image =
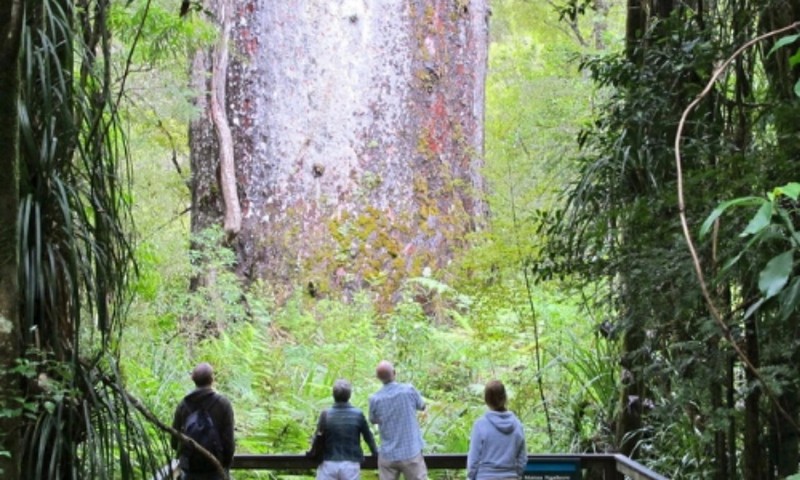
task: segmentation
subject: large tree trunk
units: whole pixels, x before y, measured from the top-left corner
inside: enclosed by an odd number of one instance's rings
[[[17,108],[19,80],[18,56],[22,15],[22,0],[11,0],[0,5],[0,145],[8,146],[0,157],[0,369],[10,366],[18,355],[18,277],[17,232],[18,192],[18,112]],[[3,473],[3,478],[18,479],[18,472],[15,466],[19,459],[17,426],[14,419],[1,419],[0,424],[0,451],[5,450],[11,453],[11,459],[0,454],[0,469]],[[3,397],[10,398],[15,396],[14,382],[1,377],[3,385]]]
[[[482,175],[484,84],[487,51],[488,9],[485,0],[315,0],[260,3],[249,0],[214,0],[210,6],[223,32],[230,28],[226,66],[220,51],[198,53],[193,68],[201,116],[191,126],[193,212],[192,231],[223,223],[239,257],[238,273],[251,280],[266,279],[281,297],[281,286],[306,285],[312,293],[351,292],[371,285],[384,300],[391,301],[402,278],[445,266],[467,233],[479,227],[485,212]],[[241,212],[240,230],[230,223],[239,208]],[[226,158],[234,158],[233,172],[226,170]],[[225,129],[230,130],[231,146],[226,144]]]
[[[19,80],[18,57],[22,12],[22,0],[11,0],[0,3],[0,144],[5,146],[3,155],[0,155],[0,370],[10,366],[18,355],[18,277],[17,232],[18,192],[18,112],[17,107]],[[16,465],[20,456],[18,426],[15,419],[0,419],[0,452],[9,451],[12,457],[0,455],[0,471],[5,479],[12,480],[20,478]],[[0,376],[4,397],[13,398],[18,394],[13,381]]]

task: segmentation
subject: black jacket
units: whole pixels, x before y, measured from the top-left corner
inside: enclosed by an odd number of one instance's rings
[[[377,449],[373,435],[361,410],[352,406],[349,402],[336,402],[333,407],[327,410],[325,426],[321,425],[322,415],[318,420],[317,431],[324,427],[325,435],[325,447],[322,460],[333,461],[346,461],[363,462],[363,453],[360,442],[362,435],[373,455],[377,454]]]
[[[181,431],[187,417],[196,409],[201,407],[207,409],[219,433],[222,445],[222,456],[218,459],[223,467],[229,468],[232,462],[235,448],[234,433],[234,413],[230,401],[210,387],[202,387],[194,390],[183,399],[176,409],[172,426],[176,431]],[[173,437],[171,441],[172,447],[180,453],[182,449],[179,437]]]

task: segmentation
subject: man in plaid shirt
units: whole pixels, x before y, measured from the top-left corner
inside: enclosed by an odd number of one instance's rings
[[[422,453],[424,444],[415,412],[425,410],[425,404],[419,392],[410,384],[402,384],[395,381],[396,372],[390,362],[383,360],[376,367],[376,376],[384,384],[381,389],[369,398],[369,418],[371,422],[378,425],[381,442],[378,459],[379,475],[380,480],[397,480],[402,472],[406,480],[427,480],[427,470]]]

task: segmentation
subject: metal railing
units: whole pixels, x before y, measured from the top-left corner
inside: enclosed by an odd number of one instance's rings
[[[560,460],[579,460],[583,480],[669,480],[665,476],[658,474],[629,458],[618,454],[555,454],[553,455],[529,455],[529,462]],[[312,471],[315,467],[314,462],[304,455],[293,454],[279,455],[237,454],[234,458],[232,470],[269,470],[313,475]],[[464,470],[466,466],[466,454],[426,454],[425,459],[428,470]],[[377,470],[377,457],[367,457],[360,467],[365,470]],[[165,475],[156,478],[163,479],[171,478],[168,473],[171,467],[167,466],[163,470]]]

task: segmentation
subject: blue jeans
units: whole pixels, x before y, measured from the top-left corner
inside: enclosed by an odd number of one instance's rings
[[[360,480],[360,465],[358,462],[346,461],[323,461],[318,468],[316,478],[316,480]]]

